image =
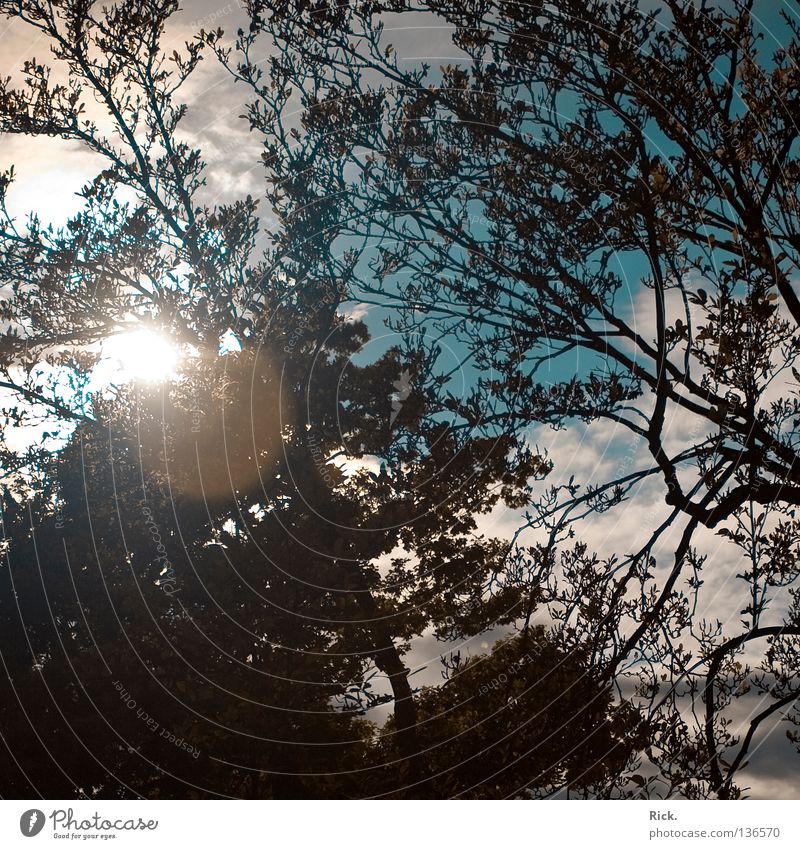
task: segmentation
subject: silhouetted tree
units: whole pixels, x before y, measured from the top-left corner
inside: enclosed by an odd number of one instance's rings
[[[341,316],[352,274],[329,260],[337,233],[316,227],[289,248],[280,224],[266,253],[257,250],[258,208],[252,197],[224,206],[203,205],[203,157],[181,137],[181,87],[220,34],[203,34],[167,58],[161,48],[165,27],[178,3],[126,0],[100,10],[79,0],[0,2],[0,12],[38,33],[52,50],[52,68],[31,59],[19,80],[0,82],[0,131],[77,141],[100,157],[99,175],[82,189],[83,209],[60,228],[11,220],[4,203],[14,175],[3,176],[0,262],[2,335],[0,369],[5,395],[2,605],[4,793],[11,795],[368,796],[361,775],[378,774],[375,785],[385,795],[464,792],[486,780],[491,761],[460,765],[453,786],[433,779],[424,747],[447,743],[446,733],[421,732],[416,695],[404,660],[412,638],[431,631],[448,638],[470,636],[519,619],[531,596],[527,568],[508,543],[479,533],[477,519],[501,503],[521,510],[550,465],[511,434],[454,428],[428,407],[434,350],[399,344],[367,365],[357,359],[369,338],[365,325]],[[546,737],[524,736],[539,751],[505,777],[504,792],[615,783],[639,744],[630,715],[603,728],[611,696],[586,667],[586,650],[565,654],[544,632],[528,630],[525,637],[590,696],[591,710],[575,709],[574,743],[598,725],[598,745],[569,756]],[[182,357],[178,373],[157,384],[92,385],[105,340],[144,327],[172,341]],[[520,716],[511,711],[492,723],[486,740],[501,761]],[[380,734],[361,716],[381,702],[393,702],[393,720]],[[540,664],[534,706],[560,699]],[[241,349],[220,356],[220,339],[232,333]],[[427,692],[421,703],[429,721],[437,696]],[[373,693],[374,670],[383,674],[387,691]],[[593,764],[603,746],[614,753],[600,769]],[[491,658],[498,670],[507,648]]]
[[[247,3],[253,24],[232,49],[205,35],[224,63],[252,91],[249,121],[265,140],[265,161],[287,256],[312,248],[319,262],[394,316],[394,327],[430,355],[442,337],[475,369],[474,391],[458,397],[444,369],[432,370],[428,407],[466,432],[527,434],[534,425],[608,421],[633,445],[610,480],[565,483],[544,491],[525,523],[539,542],[512,550],[527,562],[530,598],[522,628],[538,608],[554,622],[565,649],[594,644],[592,660],[612,682],[634,677],[641,709],[654,728],[648,755],[660,778],[647,781],[642,793],[733,796],[740,792],[733,783],[761,722],[782,711],[797,724],[798,610],[800,467],[798,460],[798,270],[798,29],[790,13],[771,23],[781,41],[773,48],[758,14],[767,14],[770,3],[668,0],[653,14],[650,4],[605,2],[483,2]],[[667,512],[648,541],[633,553],[594,555],[581,539],[581,520],[617,507],[648,481],[661,481]],[[451,29],[455,62],[437,69],[405,57],[385,27],[388,13],[402,13],[405,24],[431,14]],[[745,600],[727,615],[704,621],[702,584],[717,586],[727,578],[743,580]],[[728,711],[753,685],[764,698],[747,729],[732,729]],[[697,533],[708,528],[739,547],[742,560],[725,548],[706,561]],[[280,48],[266,63],[255,62],[263,39]],[[664,543],[674,552],[665,569],[654,554]],[[357,256],[329,248],[368,244]]]
[[[587,651],[563,653],[541,625],[520,635],[495,643],[490,654],[463,659],[459,653],[449,661],[445,685],[422,689],[418,699],[419,735],[424,744],[426,769],[407,795],[443,798],[489,798],[536,797],[548,792],[589,797],[608,794],[612,786],[619,792],[645,780],[631,769],[631,754],[647,748],[650,732],[629,702],[613,704],[611,690],[596,676]],[[382,740],[378,742],[377,757],[381,757]]]

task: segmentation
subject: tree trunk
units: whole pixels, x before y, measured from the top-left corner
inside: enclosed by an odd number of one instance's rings
[[[375,599],[369,590],[364,590],[359,595],[362,609],[370,622],[369,629],[374,636],[375,651],[373,655],[377,668],[388,676],[394,699],[394,717],[396,729],[395,743],[399,753],[405,759],[409,759],[409,767],[413,772],[417,765],[414,757],[418,754],[417,723],[417,712],[412,689],[408,679],[410,670],[406,668],[386,625],[380,616]]]

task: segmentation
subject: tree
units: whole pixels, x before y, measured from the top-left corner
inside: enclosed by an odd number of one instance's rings
[[[613,703],[611,690],[596,676],[587,651],[564,653],[541,625],[495,644],[489,654],[462,659],[460,652],[449,661],[445,685],[423,689],[418,698],[419,732],[424,742],[426,771],[409,791],[409,795],[439,798],[524,798],[559,793],[587,798],[608,795],[611,786],[621,793],[631,783],[645,783],[643,778],[632,770],[632,754],[645,749],[649,741],[649,730],[629,702]],[[379,739],[376,752],[366,754],[370,759],[386,760],[385,742]]]
[[[265,140],[265,160],[287,255],[312,245],[319,261],[393,316],[408,345],[435,357],[437,339],[466,351],[477,376],[468,398],[457,397],[444,370],[431,373],[428,408],[465,432],[524,436],[535,426],[606,421],[628,435],[634,446],[610,480],[558,483],[540,493],[512,552],[526,562],[529,600],[522,627],[538,607],[553,621],[565,649],[594,643],[593,660],[616,685],[633,676],[640,707],[655,731],[648,755],[658,774],[641,792],[729,797],[741,793],[734,781],[762,721],[780,715],[797,724],[798,610],[797,598],[800,484],[797,378],[800,308],[794,279],[798,272],[798,29],[789,13],[771,23],[782,41],[774,48],[760,19],[769,4],[667,1],[655,15],[641,3],[380,2],[347,6],[291,0],[277,5],[248,2],[252,23],[231,51],[206,38],[232,73],[251,89],[250,124]],[[660,482],[666,509],[649,539],[632,552],[594,554],[581,539],[581,520],[617,508],[652,480]],[[460,60],[437,70],[404,59],[383,31],[387,13],[434,14],[451,28]],[[740,578],[742,604],[706,619],[703,586]],[[731,729],[728,711],[753,685],[764,698],[747,729]],[[707,556],[701,548],[710,530],[734,545]],[[253,61],[263,37],[280,48],[266,66]],[[302,113],[293,135],[273,115]],[[671,563],[658,562],[655,552],[670,539]],[[378,247],[343,255],[341,245]]]
[[[3,731],[9,795],[362,796],[359,771],[379,771],[384,793],[395,794],[423,778],[424,756],[415,689],[404,661],[410,639],[432,629],[444,636],[467,636],[516,620],[529,595],[526,580],[509,581],[509,543],[480,534],[477,519],[500,503],[521,509],[550,465],[511,434],[456,430],[428,410],[429,352],[397,346],[365,365],[357,359],[369,337],[365,326],[341,316],[349,276],[327,258],[333,244],[323,235],[287,250],[282,228],[263,257],[254,247],[262,225],[252,196],[222,207],[203,204],[203,156],[182,138],[180,89],[221,34],[202,34],[167,58],[160,43],[177,2],[126,0],[100,10],[78,1],[0,3],[0,11],[42,35],[51,47],[53,67],[29,60],[20,81],[0,84],[0,131],[78,141],[99,156],[99,175],[83,189],[84,208],[61,228],[41,226],[35,212],[23,226],[3,211],[0,255],[6,436],[34,426],[46,431],[41,443],[18,450],[19,439],[4,441],[3,689]],[[93,381],[107,339],[145,328],[169,340],[182,356],[179,373],[157,384],[134,382],[97,388]],[[394,718],[379,740],[362,717],[369,706],[392,701]],[[513,779],[539,787],[533,761]],[[240,350],[220,356],[220,339],[230,333]],[[386,692],[371,692],[375,669],[385,678]],[[13,189],[11,172],[2,178],[0,201]],[[631,739],[615,762],[628,762],[636,740]],[[575,789],[597,779],[570,776]],[[617,746],[617,724],[602,738]],[[592,721],[612,706],[604,696]],[[582,654],[569,667],[578,676]]]

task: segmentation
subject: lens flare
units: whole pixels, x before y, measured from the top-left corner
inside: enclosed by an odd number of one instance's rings
[[[118,379],[139,380],[158,382],[167,379],[175,372],[179,359],[179,353],[176,347],[166,338],[155,331],[145,328],[127,332],[109,338],[103,345],[103,355],[118,368]]]

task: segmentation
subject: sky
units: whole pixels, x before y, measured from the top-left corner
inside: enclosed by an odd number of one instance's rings
[[[227,202],[248,193],[258,195],[265,182],[259,159],[260,145],[241,117],[245,94],[212,59],[203,62],[185,90],[190,109],[183,126],[187,137],[203,150],[207,162],[205,199],[210,204]],[[34,209],[43,221],[59,225],[82,205],[75,192],[98,171],[98,158],[77,145],[59,140],[0,136],[0,170],[14,165],[18,180],[10,198],[10,210],[21,218]],[[531,441],[548,452],[556,464],[555,480],[606,481],[626,463],[631,467],[646,462],[645,446],[631,442],[629,434],[606,422],[590,426],[576,425],[560,431],[543,428],[530,435]],[[633,551],[667,515],[661,488],[655,483],[643,485],[625,506],[588,521],[581,532],[591,547],[599,552],[618,551],[624,539],[625,552]],[[753,795],[768,798],[798,798],[796,760],[784,737],[785,724],[771,724],[761,730],[742,781],[750,785]],[[400,56],[412,62],[424,59],[434,66],[458,59],[446,27],[415,17],[413,25],[396,17],[389,22],[387,36]],[[703,550],[727,578],[716,583],[710,570],[705,615],[726,617],[740,609],[741,583],[729,577],[735,574],[737,553],[720,537],[707,530],[697,537]],[[237,3],[220,4],[214,0],[188,1],[171,25],[164,47],[168,53],[196,29],[221,27],[231,34],[245,19]],[[31,41],[29,31],[0,20],[0,75],[15,74],[24,58],[46,59],[47,47],[42,41]],[[412,680],[416,685],[441,683],[439,659],[446,649],[429,634],[416,641],[407,662],[416,671]],[[501,508],[482,520],[481,530],[490,535],[509,536],[520,526],[519,513]],[[673,408],[667,423],[668,436],[674,445],[684,445],[695,423]],[[644,336],[652,313],[647,302],[650,292],[630,291],[630,308]],[[757,3],[757,13],[762,9],[765,28],[780,38],[782,27],[777,16],[779,5],[791,10],[788,3]],[[678,528],[663,537],[657,556],[661,568],[667,568]],[[366,317],[374,333],[382,334],[380,319],[357,303],[350,305],[351,316]],[[465,653],[484,652],[495,635],[490,633],[458,647]],[[740,719],[748,722],[747,712]]]

